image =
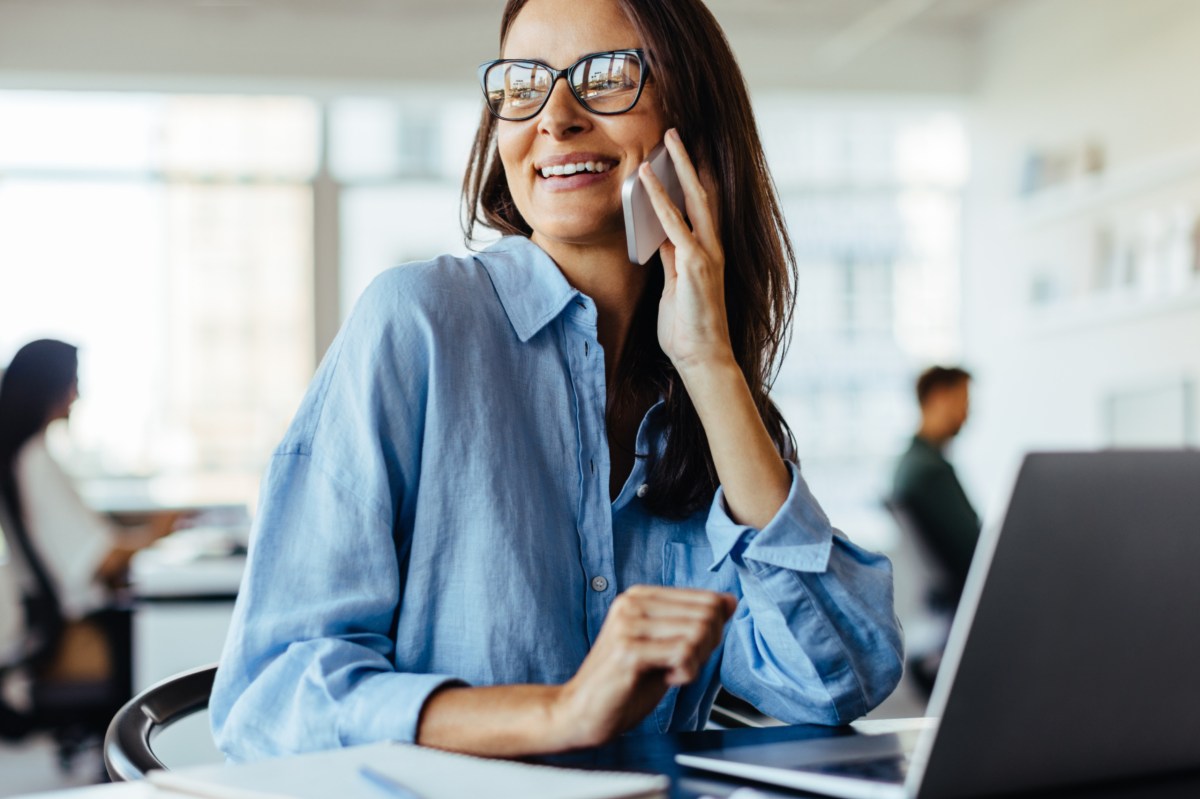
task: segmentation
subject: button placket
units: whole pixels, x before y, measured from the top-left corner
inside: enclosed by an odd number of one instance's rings
[[[602,352],[596,339],[595,310],[589,303],[577,298],[574,307],[567,313],[568,354],[578,407],[580,463],[583,472],[578,524],[583,572],[587,587],[585,603],[589,639],[594,641],[607,614],[615,585],[613,574],[614,565],[611,509],[608,494],[608,483],[604,466],[607,461],[607,443],[604,426],[605,396],[603,358],[590,355]]]

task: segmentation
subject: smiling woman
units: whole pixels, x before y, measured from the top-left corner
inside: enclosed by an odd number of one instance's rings
[[[210,706],[218,744],[236,760],[392,738],[489,755],[522,755],[593,745],[632,730],[658,732],[702,727],[721,686],[787,722],[846,723],[882,701],[900,678],[901,646],[893,608],[890,564],[833,529],[800,475],[790,434],[766,392],[791,312],[794,263],[737,64],[714,18],[698,0],[512,0],[502,13],[500,58],[479,68],[485,106],[464,188],[468,237],[479,223],[507,235],[474,257],[434,259],[385,272],[364,295],[325,360],[266,475],[249,564]],[[628,262],[621,202],[622,182],[642,180],[668,239],[645,268]],[[644,161],[664,141],[683,187],[684,207],[675,207]]]

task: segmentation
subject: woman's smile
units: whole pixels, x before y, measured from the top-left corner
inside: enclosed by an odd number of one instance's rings
[[[555,192],[566,191],[594,186],[607,183],[616,173],[615,167],[619,164],[619,159],[591,152],[573,152],[540,159],[533,166],[537,186],[542,190]]]

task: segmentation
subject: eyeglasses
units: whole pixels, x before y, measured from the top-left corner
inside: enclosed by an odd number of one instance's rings
[[[557,70],[541,61],[526,59],[501,59],[487,62],[479,66],[478,74],[488,107],[492,114],[503,120],[518,121],[530,119],[542,110],[559,78],[566,78],[573,94],[583,107],[596,114],[612,115],[628,112],[639,101],[648,73],[643,51],[632,49],[588,54],[564,70]]]

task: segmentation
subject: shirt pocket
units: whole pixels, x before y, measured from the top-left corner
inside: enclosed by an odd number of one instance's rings
[[[716,573],[708,570],[714,559],[712,548],[706,544],[695,544],[677,541],[668,541],[664,543],[663,560],[663,584],[669,587],[692,588],[738,594],[736,574],[727,560]]]
[[[677,541],[668,541],[663,544],[663,584],[668,587],[690,588],[729,593],[739,596],[736,573],[727,561],[716,573],[708,570],[714,559],[712,548],[706,544],[700,545]],[[672,719],[676,713],[681,686],[671,686],[655,710],[659,731],[664,733],[669,731]],[[706,680],[703,675],[697,682],[686,686],[685,701],[691,696],[698,701],[704,692],[702,684]],[[682,708],[683,717],[691,717],[694,708]],[[710,673],[706,679],[714,678]]]

